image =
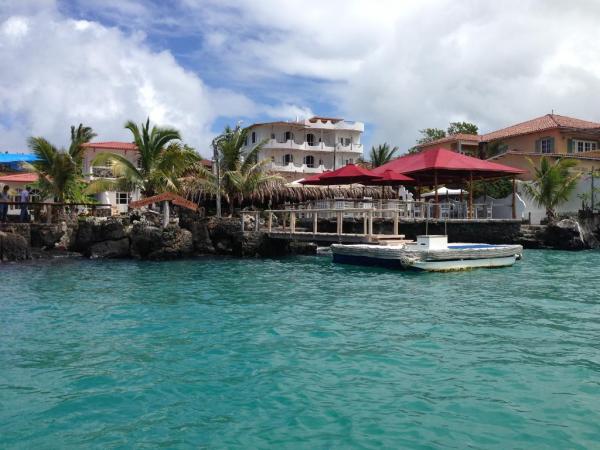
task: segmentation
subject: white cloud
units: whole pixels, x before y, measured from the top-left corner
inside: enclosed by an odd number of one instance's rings
[[[11,16],[1,17],[0,57],[19,64],[3,64],[0,69],[0,122],[12,137],[36,132],[59,137],[70,123],[82,120],[98,129],[108,139],[124,137],[121,125],[126,118],[141,120],[149,113],[158,121],[178,126],[192,143],[201,147],[209,141],[212,125],[219,116],[252,118],[260,115],[283,119],[322,113],[319,104],[349,119],[366,121],[373,126],[372,142],[387,141],[408,149],[422,127],[444,127],[453,120],[474,121],[485,132],[552,111],[600,122],[600,114],[593,94],[600,89],[600,42],[592,37],[600,16],[600,3],[595,0],[510,0],[499,2],[439,0],[408,1],[386,0],[304,0],[300,3],[271,0],[180,0],[166,7],[159,3],[135,0],[75,2],[82,8],[134,32],[130,34],[92,22],[73,21],[55,12],[50,0],[37,13],[30,0],[0,10],[12,10]],[[188,38],[199,36],[196,47],[186,49],[210,65],[211,76],[223,85],[209,87],[194,73],[184,70],[169,52],[155,53],[146,46],[145,35],[182,33]],[[272,99],[260,105],[248,98]],[[68,14],[68,3],[60,11]]]
[[[342,115],[374,124],[374,141],[388,140],[408,149],[418,136],[418,130],[428,126],[446,127],[450,120],[471,120],[485,131],[516,123],[551,111],[600,121],[600,115],[594,95],[600,87],[600,41],[593,39],[593,31],[600,18],[600,2],[588,0],[577,0],[566,3],[556,0],[512,0],[500,2],[457,2],[453,0],[399,1],[324,1],[281,2],[274,0],[213,0],[210,8],[205,1],[183,0],[187,8],[196,12],[207,33],[218,32],[215,48],[206,47],[206,51],[220,52],[241,78],[289,76],[315,77],[326,82],[321,89],[333,95]]]
[[[122,127],[127,119],[142,122],[148,115],[154,123],[174,126],[180,129],[185,140],[205,154],[213,134],[212,125],[220,115],[253,114],[257,107],[248,98],[225,89],[208,88],[197,75],[183,69],[169,52],[154,53],[146,46],[143,34],[127,35],[115,28],[108,28],[95,22],[68,19],[50,8],[40,13],[23,16],[0,17],[0,59],[5,62],[0,70],[0,126],[2,133],[1,150],[24,149],[27,135],[42,135],[61,146],[67,142],[69,125],[82,122],[93,127],[98,132],[100,140],[130,139],[129,132]]]

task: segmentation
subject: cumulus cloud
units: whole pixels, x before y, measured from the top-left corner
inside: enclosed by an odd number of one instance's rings
[[[0,124],[13,138],[30,132],[58,135],[66,125],[82,120],[100,130],[108,138],[122,138],[121,122],[126,118],[142,118],[149,113],[157,121],[178,126],[195,145],[207,143],[217,117],[259,117],[291,118],[326,112],[368,122],[372,142],[388,141],[405,149],[413,145],[420,128],[446,126],[450,121],[465,120],[477,123],[485,132],[550,112],[600,121],[594,95],[600,86],[600,41],[590,38],[600,17],[600,4],[594,0],[509,0],[502,2],[427,0],[416,2],[389,0],[344,0],[288,2],[273,0],[177,0],[166,9],[161,2],[135,0],[102,2],[62,1],[59,15],[46,0],[39,13],[26,0],[8,16],[0,17],[0,57],[19,64],[4,64],[0,70]],[[147,36],[186,36],[188,58],[192,53],[196,61],[195,72],[183,68],[170,52],[155,52],[147,46]],[[81,16],[103,18],[115,28],[93,21],[81,22],[67,17],[74,4]],[[198,73],[209,73],[212,85],[203,82]]]
[[[322,89],[332,95],[341,114],[373,124],[373,140],[387,140],[407,148],[413,145],[419,129],[431,126],[445,127],[449,121],[468,120],[477,123],[485,131],[515,123],[552,111],[599,121],[600,115],[593,95],[600,87],[600,41],[589,38],[600,17],[600,5],[596,1],[578,0],[569,2],[533,0],[510,0],[502,2],[458,2],[451,0],[430,0],[419,2],[385,1],[327,1],[279,2],[275,0],[215,0],[210,8],[206,8],[206,1],[182,0],[185,7],[197,12],[208,33],[219,34],[204,50],[224,53],[229,65],[236,64],[238,76],[272,78],[276,73],[284,76],[313,77],[327,82]]]
[[[214,133],[213,124],[219,116],[252,116],[262,108],[247,97],[230,89],[209,87],[195,74],[183,68],[168,51],[154,52],[147,46],[144,33],[126,34],[119,29],[104,26],[97,22],[71,19],[57,12],[51,3],[47,3],[45,8],[35,11],[26,4],[20,5],[19,14],[0,14],[0,59],[5,62],[0,67],[0,131],[3,135],[0,150],[24,150],[27,135],[43,135],[59,145],[67,144],[69,125],[82,122],[93,127],[102,140],[130,139],[128,132],[122,128],[126,120],[142,121],[148,116],[157,124],[174,126],[180,129],[185,140],[204,154]]]

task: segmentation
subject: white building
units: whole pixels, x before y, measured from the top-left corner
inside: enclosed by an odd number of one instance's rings
[[[280,173],[290,179],[296,179],[301,178],[308,174],[320,173],[326,170],[332,170],[357,161],[363,154],[363,146],[361,142],[361,135],[364,130],[364,124],[360,122],[352,122],[341,119],[320,117],[314,117],[304,120],[292,122],[275,122],[254,124],[249,127],[247,143],[244,149],[247,153],[255,144],[266,141],[259,155],[259,159],[271,159],[270,169]]]
[[[84,144],[85,150],[83,165],[83,171],[87,181],[92,181],[99,178],[114,178],[112,170],[110,166],[93,166],[92,162],[99,153],[108,152],[118,154],[124,157],[137,166],[139,166],[139,156],[137,148],[134,143],[120,142],[110,141],[112,142],[92,142]],[[120,213],[127,212],[129,202],[140,199],[140,192],[123,192],[110,191],[95,195],[99,203],[110,204],[114,213]]]

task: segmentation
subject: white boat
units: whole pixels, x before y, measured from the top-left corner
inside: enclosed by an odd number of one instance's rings
[[[502,245],[463,243],[456,243],[448,244],[446,235],[429,235],[427,236],[418,236],[416,241],[389,244],[385,245],[359,244],[354,245],[334,244],[331,247],[334,262],[340,263],[366,265],[373,265],[405,269],[415,269],[427,271],[447,271],[464,270],[476,268],[493,268],[510,266],[514,264],[516,260],[521,258],[523,249],[522,245]]]

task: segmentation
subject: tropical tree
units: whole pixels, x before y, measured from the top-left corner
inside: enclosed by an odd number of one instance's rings
[[[71,125],[71,142],[68,150],[58,148],[42,137],[31,137],[28,141],[28,145],[38,160],[30,164],[24,164],[24,167],[38,173],[38,187],[42,196],[56,198],[59,203],[72,201],[79,202],[86,202],[90,200],[83,192],[82,166],[84,149],[83,144],[88,142],[96,136],[91,127],[80,125],[76,128]]]
[[[247,140],[248,130],[237,126],[233,128],[227,126],[222,134],[215,139],[217,147],[217,159],[222,175],[221,180],[218,180],[216,175],[202,167],[196,167],[198,176],[187,186],[198,185],[207,191],[214,194],[220,189],[229,204],[232,215],[236,204],[241,205],[243,201],[256,191],[269,185],[277,185],[284,181],[282,177],[269,173],[266,167],[270,161],[266,159],[258,161],[258,156],[266,141],[259,142],[248,151],[243,151]]]
[[[447,130],[447,135],[452,135],[461,133],[462,134],[467,134],[478,135],[478,126],[472,123],[463,121],[461,122],[451,122]]]
[[[446,137],[446,133],[443,129],[433,128],[426,128],[418,131],[421,133],[421,138],[417,139],[417,144],[424,144]]]
[[[137,147],[139,156],[137,166],[122,155],[108,152],[99,153],[94,159],[93,165],[110,165],[115,178],[94,180],[87,188],[87,192],[94,193],[117,190],[130,191],[139,190],[143,196],[149,196],[168,191],[178,193],[181,189],[181,177],[195,165],[200,159],[199,155],[191,148],[181,144],[180,132],[173,128],[152,126],[151,130],[149,119],[141,127],[129,120],[124,127],[132,132],[133,140]]]
[[[37,158],[36,161],[30,164],[24,164],[25,167],[34,171],[38,174],[38,187],[43,197],[52,197],[61,203],[72,199],[81,179],[77,164],[75,162],[68,152],[63,149],[59,149],[54,146],[44,138],[40,137],[31,137],[28,141],[29,147]]]
[[[85,150],[84,144],[89,142],[98,135],[91,128],[80,123],[78,127],[71,126],[71,141],[68,152],[71,157],[76,163],[80,169],[82,169],[83,163],[83,158]]]
[[[395,154],[399,149],[396,145],[392,148],[386,143],[378,145],[377,147],[372,146],[370,153],[370,160],[374,168],[383,165],[392,160]]]
[[[574,190],[581,175],[581,172],[573,172],[572,169],[577,165],[576,161],[569,159],[558,159],[553,163],[543,155],[538,168],[532,160],[527,158],[534,171],[534,175],[532,183],[523,185],[526,193],[538,206],[546,208],[547,219],[552,223],[556,218],[556,207],[569,199]]]

